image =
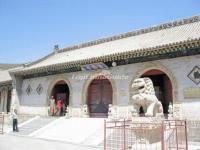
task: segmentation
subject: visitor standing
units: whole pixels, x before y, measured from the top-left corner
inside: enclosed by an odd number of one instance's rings
[[[50,100],[50,115],[53,116],[54,116],[55,110],[55,100],[53,95]]]
[[[61,98],[58,98],[57,103],[58,115],[61,116],[62,114],[62,102]]]
[[[13,132],[16,132],[14,131],[19,132],[18,127],[18,122],[17,109],[14,109],[12,113],[13,125]]]
[[[62,105],[62,116],[65,116],[66,110],[66,106],[64,102]]]

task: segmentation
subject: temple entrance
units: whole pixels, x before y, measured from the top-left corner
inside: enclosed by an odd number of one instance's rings
[[[62,81],[58,81],[54,86],[51,93],[51,100],[52,98],[53,97],[55,101],[54,103],[55,107],[54,112],[52,115],[58,116],[62,116],[65,115],[66,109],[69,104],[69,94],[70,94],[68,85],[67,84],[64,80],[60,80]]]
[[[7,111],[7,113],[10,112],[11,102],[11,90],[8,90],[7,103],[6,107]]]
[[[163,72],[159,70],[155,69],[151,70],[150,70],[144,73],[141,77],[149,77],[152,81],[154,86],[155,92],[156,95],[159,101],[161,101],[163,108],[164,113],[165,115],[168,114],[168,110],[169,104],[173,102],[172,91],[172,84],[168,76]]]
[[[108,115],[108,105],[111,104],[112,104],[112,97],[113,93],[112,86],[109,80],[104,76],[99,76],[93,80],[90,84],[88,88],[88,90],[87,97],[88,97],[87,101],[89,108],[90,117],[107,117]]]
[[[0,91],[0,112],[9,113],[10,112],[11,100],[11,90],[9,89],[2,89],[4,90]]]

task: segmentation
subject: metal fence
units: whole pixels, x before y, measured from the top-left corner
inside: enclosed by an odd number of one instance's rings
[[[167,120],[163,121],[163,133],[162,131],[163,136],[163,140],[162,149],[165,150],[169,150],[167,149],[174,150],[180,150],[178,149],[184,150],[188,150],[187,127],[186,121],[184,120]]]
[[[176,150],[180,149],[184,150],[188,150],[187,142],[187,138],[186,123],[184,120],[175,120],[153,121],[149,121],[135,122],[124,120],[122,121],[105,121],[104,124],[104,150],[170,150]]]
[[[4,128],[4,116],[1,112],[0,114],[0,134],[3,134]]]

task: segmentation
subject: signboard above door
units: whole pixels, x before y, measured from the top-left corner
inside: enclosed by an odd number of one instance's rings
[[[101,62],[100,63],[88,64],[82,66],[81,69],[83,71],[89,71],[101,69],[108,69],[108,67],[105,63]]]

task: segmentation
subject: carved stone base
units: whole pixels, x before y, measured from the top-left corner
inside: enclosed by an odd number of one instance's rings
[[[86,104],[82,106],[82,117],[85,118],[89,118],[89,111],[88,104],[87,106]]]

